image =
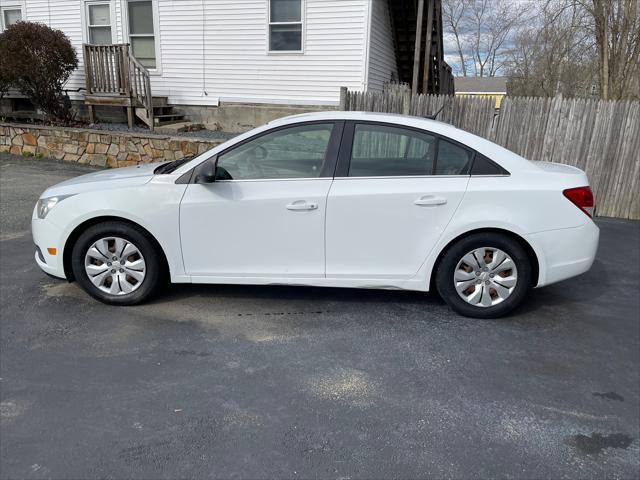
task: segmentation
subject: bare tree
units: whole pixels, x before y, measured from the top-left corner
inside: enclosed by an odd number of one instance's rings
[[[600,89],[601,98],[607,99],[611,98],[615,99],[639,96],[640,56],[640,23],[638,5],[638,0],[577,0],[591,16],[593,21],[592,27],[597,46],[598,54]]]
[[[512,78],[511,86],[519,93],[530,95],[555,95],[559,93],[569,96],[589,96],[594,94],[594,86],[602,99],[640,98],[640,0],[443,0],[443,21],[455,45],[463,75],[492,76],[505,72]]]
[[[449,32],[454,38],[463,76],[467,76],[470,65],[476,77],[495,76],[500,72],[504,65],[513,35],[519,26],[526,22],[526,14],[529,7],[528,3],[521,3],[508,0],[443,0],[443,21]]]
[[[561,93],[566,96],[587,96],[591,94],[592,86],[598,82],[595,73],[595,44],[588,30],[588,16],[585,10],[572,0],[546,0],[537,4],[533,12],[535,21],[519,29],[514,39],[510,53],[507,71],[511,79],[509,89],[512,94],[552,96]]]
[[[529,5],[524,3],[513,2],[506,0],[470,0],[469,5],[469,28],[472,38],[470,45],[471,51],[474,61],[474,70],[477,76],[495,76],[504,65],[506,58],[506,53],[510,47],[509,43],[514,33],[520,26],[525,24]]]
[[[449,29],[455,40],[458,55],[462,72],[462,76],[467,77],[467,60],[465,57],[463,45],[465,32],[464,29],[466,9],[469,0],[442,0],[442,9],[443,23]]]

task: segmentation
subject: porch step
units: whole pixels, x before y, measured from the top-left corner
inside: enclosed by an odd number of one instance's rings
[[[135,112],[137,117],[153,130],[154,128],[172,124],[185,122],[186,120],[183,114],[175,111],[173,106],[166,104],[156,105],[156,98],[161,98],[166,100],[167,97],[154,97],[153,114],[153,120],[150,119],[149,113],[145,108],[141,107],[136,108]],[[162,103],[162,101],[157,101],[157,103]]]
[[[168,97],[166,96],[152,96],[152,103],[154,107],[162,107],[167,105],[168,103]]]
[[[154,117],[155,116],[157,116],[169,114],[173,114],[175,113],[172,106],[168,105],[163,105],[165,106],[153,106]]]
[[[157,126],[166,125],[170,123],[184,122],[184,115],[174,113],[172,114],[154,115],[154,124]]]

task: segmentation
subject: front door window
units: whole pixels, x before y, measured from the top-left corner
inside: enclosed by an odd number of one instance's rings
[[[217,173],[219,179],[234,180],[305,178],[316,178],[320,176],[325,159],[334,123],[325,123],[300,126],[287,128],[263,135],[256,139],[248,142],[220,156],[217,164],[218,168]]]

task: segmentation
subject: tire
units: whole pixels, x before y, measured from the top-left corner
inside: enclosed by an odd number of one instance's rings
[[[155,243],[148,233],[139,227],[123,222],[112,221],[93,225],[81,234],[72,249],[72,267],[74,275],[79,284],[88,294],[106,304],[127,306],[140,303],[148,299],[159,289],[165,278],[164,260]]]
[[[441,260],[435,276],[437,289],[444,301],[454,310],[464,316],[476,318],[497,318],[508,314],[522,303],[531,285],[532,273],[531,262],[525,250],[519,242],[507,235],[491,232],[482,232],[464,237],[447,249]]]

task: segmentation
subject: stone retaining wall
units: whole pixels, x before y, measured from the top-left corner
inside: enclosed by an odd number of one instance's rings
[[[109,131],[100,130],[18,124],[0,123],[0,151],[20,155],[29,155],[47,157],[67,161],[99,166],[118,167],[134,165],[140,162],[153,162],[180,159],[187,155],[200,154],[221,143],[221,140],[211,140],[188,137],[175,137],[151,134]]]

